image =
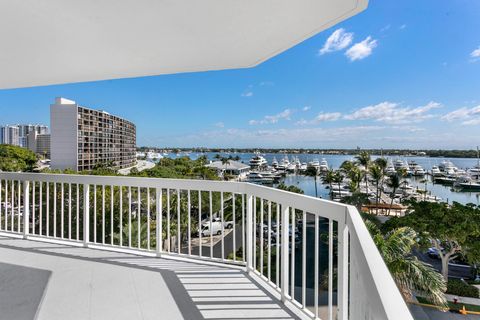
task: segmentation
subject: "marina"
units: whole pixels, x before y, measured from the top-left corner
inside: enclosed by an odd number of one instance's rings
[[[477,184],[480,176],[480,167],[477,158],[455,158],[449,159],[438,157],[428,157],[422,156],[402,157],[388,156],[385,172],[387,176],[394,173],[399,169],[406,171],[405,182],[400,190],[405,193],[416,193],[419,200],[441,201],[451,203],[455,201],[463,204],[472,203],[480,206],[480,189]],[[322,182],[321,176],[330,169],[336,170],[340,168],[341,164],[346,161],[356,161],[353,155],[314,154],[292,153],[283,154],[279,153],[235,153],[219,153],[222,158],[234,157],[244,164],[251,165],[251,160],[261,165],[263,169],[251,169],[245,180],[250,182],[277,186],[280,182],[288,186],[295,186],[303,190],[306,195],[315,196],[330,199],[330,187]],[[175,158],[187,156],[194,160],[201,156],[205,156],[213,162],[218,153],[204,153],[188,152],[174,153],[156,153],[164,157]],[[310,167],[316,168],[319,174],[318,178],[306,175],[306,170]],[[342,190],[338,193],[338,187],[336,193],[343,195],[348,195],[348,190]],[[461,176],[471,178],[467,181],[460,181]],[[372,155],[372,161],[380,157],[380,155]]]

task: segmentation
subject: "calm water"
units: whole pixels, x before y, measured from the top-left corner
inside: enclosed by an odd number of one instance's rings
[[[480,192],[460,192],[452,190],[450,186],[446,186],[434,184],[429,180],[426,184],[421,179],[415,178],[410,178],[409,181],[412,186],[425,189],[433,195],[440,197],[443,201],[451,203],[453,201],[459,202],[464,204],[469,203],[480,205]],[[402,160],[414,161],[420,165],[426,170],[430,171],[433,165],[438,165],[444,160],[450,160],[458,167],[462,169],[466,169],[474,167],[477,163],[477,159],[465,158],[454,158],[450,159],[446,158],[416,157],[400,157]],[[347,160],[354,160],[354,156],[348,155],[295,154],[287,154],[288,158],[292,161],[294,156],[298,157],[301,162],[308,162],[316,159],[320,160],[325,157],[331,169],[338,169],[343,162]],[[314,178],[298,175],[287,175],[284,180],[285,185],[294,185],[302,189],[308,195],[315,196],[315,185]],[[231,153],[227,154],[221,154],[221,156],[239,156],[241,162],[248,163],[253,156],[253,153]],[[328,191],[318,178],[317,181],[317,188],[318,196],[324,198],[328,198]],[[270,164],[274,157],[279,161],[286,155],[282,154],[270,154],[262,154]],[[177,156],[188,156],[193,159],[195,159],[202,154],[195,153],[187,154],[182,153]],[[206,153],[207,157],[212,161],[217,153]],[[176,158],[176,154],[170,154],[169,157]],[[398,159],[398,157],[389,157],[393,160]],[[373,159],[379,156],[372,156]]]

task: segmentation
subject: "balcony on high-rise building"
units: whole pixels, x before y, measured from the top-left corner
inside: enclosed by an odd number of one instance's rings
[[[412,316],[356,208],[351,206],[262,186],[240,182],[77,175],[0,172],[0,276],[2,280],[0,308],[0,319],[258,319],[385,319],[411,320]],[[3,48],[0,61],[0,89],[175,73],[253,67],[321,31],[366,9],[367,0],[267,0],[143,1],[125,0],[107,1],[5,0],[0,3],[0,26]],[[98,120],[76,114],[72,126],[89,128]],[[55,156],[55,140],[53,135],[51,153]],[[91,165],[86,154],[84,166]]]

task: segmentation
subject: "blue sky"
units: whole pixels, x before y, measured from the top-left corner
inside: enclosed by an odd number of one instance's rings
[[[480,0],[453,1],[371,0],[366,11],[310,39],[255,68],[249,69],[172,75],[0,91],[0,123],[49,123],[49,106],[56,96],[63,96],[89,107],[103,109],[131,120],[137,124],[138,145],[191,147],[196,146],[216,147],[339,148],[371,147],[396,148],[473,148],[480,143]]]

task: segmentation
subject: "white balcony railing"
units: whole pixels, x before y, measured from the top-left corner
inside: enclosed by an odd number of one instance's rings
[[[42,238],[46,241],[69,241],[89,246],[114,250],[131,250],[139,254],[175,255],[190,259],[202,259],[227,264],[243,265],[249,274],[278,292],[279,297],[290,306],[297,308],[313,319],[397,319],[406,320],[413,319],[358,212],[354,207],[266,187],[245,183],[192,180],[15,173],[0,173],[0,231],[5,234],[20,234],[29,239]]]

